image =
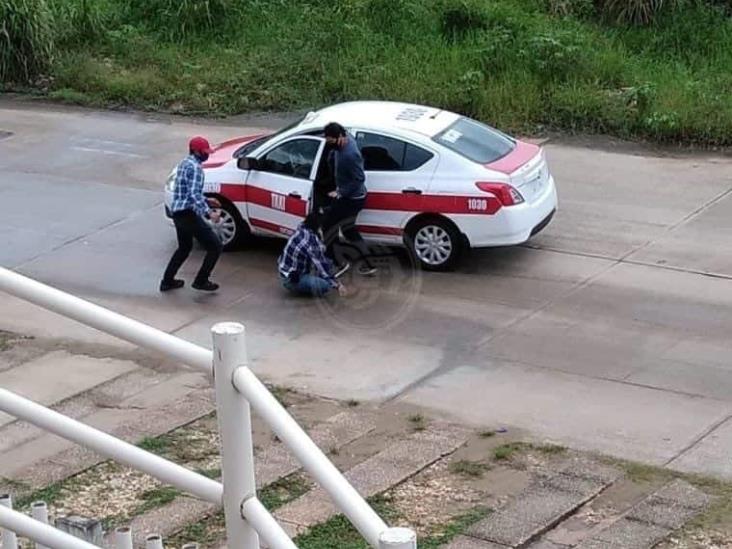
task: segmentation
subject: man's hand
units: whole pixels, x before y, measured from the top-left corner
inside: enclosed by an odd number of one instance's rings
[[[219,223],[221,216],[220,212],[216,210],[213,210],[209,212],[209,219],[214,223]]]
[[[337,195],[337,191],[332,191],[328,193],[328,196],[331,198],[337,198],[338,194]]]
[[[349,296],[349,292],[347,288],[343,284],[339,283],[338,287],[337,285],[337,290],[338,292],[341,297],[347,297]]]
[[[207,197],[206,200],[209,206],[213,208],[217,208],[217,209],[222,207],[221,203],[217,198],[213,197]]]

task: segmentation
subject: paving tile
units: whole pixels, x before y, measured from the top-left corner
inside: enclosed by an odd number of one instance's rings
[[[82,355],[76,355],[63,351],[55,351],[0,373],[0,387],[7,389],[33,401],[46,406],[57,403],[138,368],[138,364],[128,361],[109,359],[100,359]],[[0,427],[13,422],[16,418],[0,412]]]
[[[616,548],[629,549],[649,549],[662,540],[670,533],[669,529],[654,525],[635,521],[627,519],[621,519],[608,528],[602,531],[593,538],[596,541],[604,542],[614,549]],[[587,548],[582,544],[583,549]]]
[[[623,476],[623,472],[617,468],[594,459],[583,456],[575,456],[566,460],[559,468],[556,472],[581,478],[592,479],[607,483],[611,483],[617,480]]]
[[[463,444],[470,434],[460,429],[445,428],[420,432],[390,446],[348,471],[345,476],[354,487],[366,498],[382,492],[406,479],[442,457],[450,453]],[[316,488],[276,512],[275,516],[280,520],[308,527],[325,521],[338,512],[326,492],[321,488]]]
[[[500,545],[490,542],[467,536],[458,536],[448,545],[443,549],[507,549],[506,545]]]
[[[686,482],[680,479],[677,479],[656,492],[653,497],[666,502],[675,503],[688,508],[701,510],[709,504],[712,498],[697,488]]]
[[[629,519],[635,520],[655,525],[674,530],[681,527],[698,513],[697,510],[651,498],[637,506],[627,515]]]
[[[541,486],[529,488],[506,507],[491,515],[474,525],[468,530],[469,534],[485,540],[510,546],[517,546],[525,543],[534,536],[551,526],[587,500],[583,497],[572,493]]]

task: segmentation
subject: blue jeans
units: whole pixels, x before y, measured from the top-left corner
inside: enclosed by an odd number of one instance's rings
[[[297,282],[293,282],[288,279],[282,278],[282,285],[289,291],[298,295],[314,297],[320,297],[330,292],[333,288],[330,282],[320,277],[308,274],[302,274]]]

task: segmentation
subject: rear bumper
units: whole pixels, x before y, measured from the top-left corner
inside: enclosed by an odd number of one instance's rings
[[[554,181],[552,177],[540,197],[536,198],[532,203],[500,208],[493,216],[464,216],[456,222],[466,236],[472,247],[489,247],[508,246],[522,244],[541,231],[550,223],[558,207],[558,200]]]

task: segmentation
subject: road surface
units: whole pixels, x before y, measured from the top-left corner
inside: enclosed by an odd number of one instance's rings
[[[561,208],[554,222],[528,246],[475,252],[459,271],[447,274],[425,273],[414,286],[366,289],[367,298],[342,307],[286,297],[276,281],[275,262],[281,244],[269,241],[224,257],[214,273],[223,290],[216,295],[199,295],[189,289],[163,295],[157,292],[158,279],[175,245],[174,233],[162,214],[162,182],[192,134],[201,133],[216,141],[280,124],[276,119],[209,121],[57,108],[7,101],[0,103],[0,264],[207,346],[210,326],[218,320],[239,320],[247,325],[251,364],[263,378],[331,398],[383,401],[398,399],[428,407],[440,415],[482,426],[502,426],[527,432],[536,438],[685,470],[732,477],[732,158],[722,156],[661,154],[630,146],[598,148],[548,142],[545,147],[559,188]],[[108,337],[0,294],[0,329],[118,346]],[[196,255],[182,273],[190,280],[201,256]]]

